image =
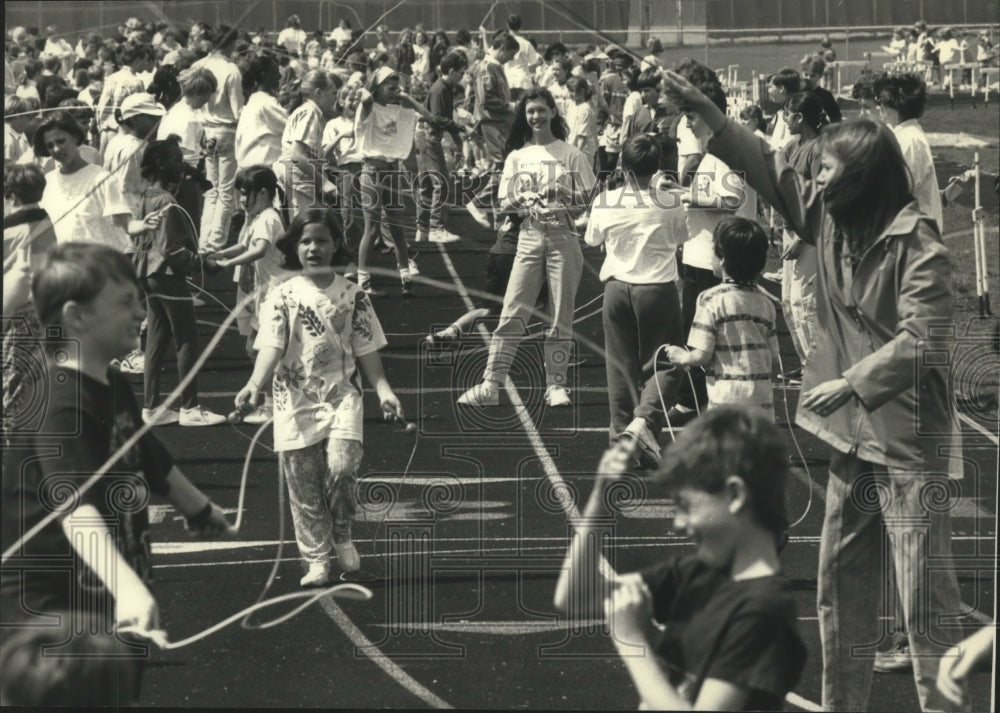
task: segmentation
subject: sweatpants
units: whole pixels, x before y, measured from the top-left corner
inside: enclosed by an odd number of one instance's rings
[[[144,408],[154,409],[160,404],[161,378],[162,367],[167,355],[167,348],[172,340],[176,350],[178,377],[182,381],[192,369],[198,357],[198,333],[193,301],[183,276],[155,273],[141,279],[142,286],[146,293],[148,305],[144,379]],[[198,398],[197,376],[188,383],[182,392],[180,404],[182,408],[196,407]]]

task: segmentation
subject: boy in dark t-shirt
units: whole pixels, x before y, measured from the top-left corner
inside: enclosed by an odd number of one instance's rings
[[[91,243],[67,243],[56,247],[34,279],[32,291],[39,319],[50,338],[42,343],[48,354],[47,389],[41,428],[31,433],[13,433],[11,441],[12,456],[3,474],[3,559],[0,581],[5,628],[30,621],[31,617],[64,610],[91,621],[95,615],[108,630],[117,623],[148,631],[158,627],[158,607],[149,590],[151,578],[148,507],[151,495],[166,497],[187,520],[188,529],[201,536],[217,536],[233,532],[223,513],[176,468],[168,451],[148,430],[128,448],[122,448],[144,426],[130,384],[109,362],[136,347],[143,311],[138,282],[129,258],[112,249]]]
[[[757,409],[726,406],[714,409],[692,423],[665,453],[655,481],[668,487],[676,507],[674,529],[691,537],[697,549],[638,572],[621,575],[612,572],[601,556],[600,543],[607,538],[612,482],[621,479],[632,454],[624,441],[608,450],[599,466],[598,477],[568,553],[555,594],[555,607],[576,620],[605,615],[615,644],[637,688],[645,709],[743,710],[777,710],[799,680],[807,653],[797,632],[795,606],[779,573],[777,543],[787,526],[784,498],[788,459],[778,428]]]

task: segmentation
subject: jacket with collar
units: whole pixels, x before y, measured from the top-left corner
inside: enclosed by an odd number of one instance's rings
[[[818,248],[816,299],[820,330],[813,356],[804,369],[802,393],[830,380],[845,378],[857,395],[826,418],[804,408],[798,409],[796,423],[842,453],[852,453],[862,460],[895,468],[961,475],[960,440],[948,363],[955,336],[950,258],[934,222],[911,201],[861,255],[853,259],[842,252],[842,236],[813,183],[801,179],[766,142],[729,120],[708,148],[735,170],[745,172],[747,183],[780,212],[797,234]]]

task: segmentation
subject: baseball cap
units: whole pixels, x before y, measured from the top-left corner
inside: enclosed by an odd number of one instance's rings
[[[141,115],[162,116],[166,114],[166,110],[161,104],[157,103],[152,95],[147,93],[137,93],[129,96],[123,100],[120,106],[121,118],[126,119]]]

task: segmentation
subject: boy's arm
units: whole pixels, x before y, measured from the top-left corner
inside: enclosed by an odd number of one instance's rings
[[[67,538],[80,558],[98,577],[114,598],[116,623],[131,624],[141,630],[153,630],[159,628],[159,616],[157,604],[143,581],[130,566],[115,545],[114,538],[98,509],[93,504],[83,503],[62,520],[62,526]]]
[[[167,477],[167,482],[170,486],[169,499],[176,509],[185,516],[187,529],[200,537],[217,537],[236,533],[224,515],[223,511],[186,478],[176,466],[171,469]]]
[[[606,525],[612,522],[606,503],[608,485],[626,471],[631,453],[626,445],[616,445],[606,451],[599,466],[595,484],[583,513],[577,522],[574,535],[566,556],[554,594],[554,606],[556,610],[576,619],[598,619],[604,616],[605,600],[611,595],[613,585],[625,581],[638,581],[638,575],[627,575],[623,578],[617,577],[602,555],[602,541],[607,528],[599,525]]]

